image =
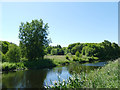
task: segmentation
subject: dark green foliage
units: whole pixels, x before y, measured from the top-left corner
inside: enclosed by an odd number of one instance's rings
[[[51,54],[54,55],[64,55],[64,51],[61,49],[57,48],[53,48],[51,51]]]
[[[25,49],[26,57],[30,60],[43,59],[43,58],[45,54],[44,49],[45,51],[45,47],[47,47],[50,41],[47,36],[48,36],[48,28],[49,28],[47,23],[45,24],[44,24],[42,19],[38,20],[32,20],[32,22],[21,23],[20,28],[19,26],[19,31],[20,45],[22,50],[23,48],[22,53]]]
[[[47,49],[47,54],[51,54],[52,47],[50,46],[49,46],[45,49]]]
[[[73,55],[75,55],[76,51],[79,51],[81,54],[82,50],[82,48],[86,45],[81,43],[76,43],[74,44],[73,44],[69,46],[68,45],[68,49],[71,51],[69,52]],[[73,47],[70,49],[69,49],[70,47],[71,46],[75,46]]]
[[[48,68],[56,66],[53,62],[52,60],[48,59],[43,59],[45,60],[41,60],[41,63],[39,60],[35,61],[36,60],[32,61],[27,61],[19,62],[15,63],[17,62],[13,63],[5,62],[2,64],[2,70],[5,71],[15,70],[18,69],[16,70],[29,69],[35,69]]]
[[[5,54],[6,54],[6,53],[8,50],[8,48],[10,44],[8,41],[1,41],[2,43],[2,53]]]
[[[52,55],[57,55],[57,49],[52,49],[51,52]]]
[[[80,55],[79,51],[78,51],[75,53],[76,57],[79,57]]]
[[[63,49],[64,53],[64,55],[68,54],[70,52],[68,48],[66,47],[61,48]]]
[[[21,70],[19,69],[23,70],[21,69],[26,69],[26,66],[25,68],[24,63],[18,62],[19,63],[14,63],[4,62],[2,65],[2,71],[9,71],[13,70],[11,71],[16,70]]]
[[[2,59],[3,54],[0,50],[0,61],[1,63]]]
[[[0,51],[0,61],[5,62],[6,60],[6,58],[4,54]]]
[[[57,49],[57,55],[64,55],[64,51],[61,49]]]
[[[66,55],[66,59],[69,59],[69,57],[70,56]]]
[[[19,62],[20,61],[21,53],[20,49],[17,45],[13,44],[12,44],[8,46],[10,47],[9,48],[8,51],[5,56],[7,60],[7,61],[12,62]]]
[[[59,45],[55,46],[48,46],[46,49],[47,54],[58,55],[65,55],[70,52],[69,51],[67,48],[68,47],[62,47]]]
[[[75,45],[80,45],[80,43],[73,43],[73,44],[71,44],[68,46],[68,50],[70,50],[70,52],[71,54],[75,54],[76,51],[74,50],[75,48],[72,50],[73,47],[75,47]],[[71,50],[72,50],[72,51]]]
[[[62,48],[61,45],[58,45],[55,47],[61,49]]]
[[[109,42],[108,40],[104,40],[104,42],[100,43],[78,43],[70,44],[68,47],[68,49],[70,49],[71,54],[76,55],[76,52],[79,51],[79,52],[82,56],[93,57],[98,57],[100,60],[104,60],[115,59],[119,57],[120,57],[120,46],[119,48],[118,44]],[[91,58],[90,59],[91,61]]]
[[[48,68],[56,66],[52,61],[53,60],[47,59],[43,59],[43,61],[42,59],[40,63],[38,59],[38,61],[28,61],[24,62],[24,65],[29,69],[35,69]]]
[[[21,56],[22,58],[26,58],[27,57],[27,53],[25,45],[21,42],[20,41],[19,46],[21,50]]]

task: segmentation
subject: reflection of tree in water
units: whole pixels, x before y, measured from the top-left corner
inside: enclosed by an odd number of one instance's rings
[[[21,82],[23,78],[24,71],[20,71],[16,72],[11,72],[2,74],[2,88],[14,88],[19,85],[20,85]]]
[[[95,69],[99,67],[91,66],[82,66],[82,65],[78,63],[79,64],[75,63],[77,64],[71,64],[67,67],[70,74],[74,74],[75,73],[80,74],[82,72],[89,73],[90,71]]]
[[[55,72],[59,74],[59,76],[62,72],[62,67],[55,67],[54,69],[53,67],[53,72]]]
[[[62,68],[58,68],[58,74],[61,74],[62,72]]]
[[[30,70],[25,72],[25,76],[26,76],[24,80],[25,80],[23,83],[24,87],[33,88],[41,88],[43,86],[44,82],[45,79],[47,74],[47,70]]]
[[[12,71],[12,73],[4,74],[3,73],[2,82],[2,87],[5,88],[38,88],[42,87],[44,83],[44,79],[45,79],[47,74],[47,70],[29,70],[27,71],[18,71],[13,73]]]

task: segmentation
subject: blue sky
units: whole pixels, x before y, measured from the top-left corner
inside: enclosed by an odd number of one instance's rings
[[[49,37],[50,37],[52,41],[51,45],[55,45],[59,44],[62,46],[67,46],[72,43],[80,42],[82,43],[89,42],[93,43],[94,42],[101,42],[105,40],[109,40],[109,41],[118,43],[118,3],[116,2],[73,2],[57,2],[59,3],[51,2],[45,2],[47,3],[40,2],[30,3],[26,2],[23,3],[2,3],[2,40],[10,41],[11,42],[15,43],[18,45],[19,44],[19,40],[18,36],[19,32],[19,26],[21,22],[25,22],[24,23],[27,21],[30,22],[34,19],[43,19],[44,23],[48,23],[49,27],[49,33],[50,31]]]

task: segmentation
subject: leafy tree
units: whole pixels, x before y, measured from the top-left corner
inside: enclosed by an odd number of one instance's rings
[[[69,49],[66,47],[61,48],[63,49],[65,55],[69,53]]]
[[[26,47],[24,48],[26,51],[26,57],[30,60],[43,59],[44,55],[45,55],[45,51],[44,51],[46,47],[47,47],[50,42],[50,39],[48,39],[48,28],[49,28],[47,23],[45,24],[44,24],[42,19],[38,20],[32,20],[32,22],[21,23],[20,27],[19,28],[19,35],[21,46]]]
[[[61,45],[57,45],[56,47],[60,49],[62,48]]]
[[[26,48],[24,44],[21,42],[20,41],[19,46],[21,50],[21,56],[22,58],[26,58],[27,56]]]
[[[70,49],[70,54],[71,52],[75,54],[72,50],[72,49],[75,45],[79,45],[81,43],[72,43],[74,44],[69,44],[68,49],[69,51]],[[75,49],[75,48],[74,47],[74,49]]]
[[[70,60],[69,59],[69,56],[67,55],[66,54],[66,59]]]
[[[57,49],[53,48],[51,51],[52,56],[53,55],[57,55]]]
[[[78,58],[80,55],[79,50],[78,52],[77,50],[75,54]]]
[[[7,61],[12,62],[19,62],[20,61],[21,53],[20,49],[17,45],[11,44],[10,43],[8,51],[5,56],[6,56]]]
[[[76,47],[73,47],[71,50],[71,54],[74,55],[75,55],[76,50],[77,51]]]
[[[60,55],[64,55],[64,50],[62,49],[57,49],[57,54]]]
[[[2,53],[3,54],[0,50],[0,63],[2,60],[2,55],[3,57]]]
[[[6,58],[4,54],[0,51],[0,61],[5,62],[6,60]]]
[[[119,47],[116,43],[112,43],[111,47],[112,45],[112,52],[115,53],[111,56],[115,57],[119,57],[120,56]]]
[[[51,54],[52,47],[50,46],[48,46],[47,49],[47,54]]]
[[[8,50],[8,48],[10,44],[8,41],[1,41],[2,43],[2,53],[5,54],[6,54],[6,53]]]

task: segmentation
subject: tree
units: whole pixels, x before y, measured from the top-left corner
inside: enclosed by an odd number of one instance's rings
[[[45,55],[45,51],[44,51],[45,49],[48,45],[50,41],[47,36],[48,36],[48,28],[49,28],[47,23],[45,24],[44,24],[42,19],[38,20],[32,20],[32,22],[21,23],[20,27],[19,28],[19,37],[21,45],[25,47],[24,49],[26,50],[26,57],[30,60],[43,59],[44,55]]]
[[[2,43],[2,53],[5,54],[6,54],[6,53],[8,50],[8,48],[10,44],[8,41],[1,41]]]
[[[80,55],[79,50],[78,52],[77,50],[75,54],[78,58]]]
[[[51,54],[52,47],[50,46],[49,46],[45,49],[47,49],[47,54]]]
[[[0,61],[5,62],[6,60],[5,56],[0,50]]]
[[[13,44],[10,44],[8,50],[8,51],[5,56],[6,56],[7,61],[12,62],[19,62],[20,61],[21,53],[20,49],[17,45]]]
[[[63,49],[59,49],[58,47],[57,51],[57,55],[64,55],[64,50]]]
[[[51,51],[52,56],[53,55],[57,55],[57,49],[53,48]]]
[[[56,47],[60,49],[62,48],[61,45],[57,45]]]

